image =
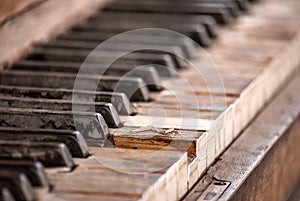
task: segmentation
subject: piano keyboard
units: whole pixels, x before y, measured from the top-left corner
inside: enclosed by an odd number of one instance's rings
[[[290,0],[284,2],[268,0],[255,4],[253,0],[190,0],[186,1],[130,0],[118,0],[107,4],[96,13],[84,20],[79,22],[63,33],[45,43],[35,45],[27,55],[7,66],[0,73],[0,200],[176,200],[180,200],[195,183],[205,171],[255,116],[264,105],[296,70],[300,60],[297,54],[300,49],[299,21],[297,13],[300,7],[299,2]],[[130,42],[118,38],[103,49],[100,58],[96,56],[92,62],[88,62],[84,71],[77,75],[89,53],[101,43],[122,32],[149,27],[168,29],[179,33],[192,39],[206,50],[198,48],[188,38],[151,33],[139,35],[129,35]],[[87,84],[97,82],[99,73],[110,60],[124,51],[133,51],[147,46],[149,49],[132,52],[118,60],[106,71],[97,85],[94,93]],[[207,72],[215,66],[223,82],[221,87],[213,74],[206,74],[201,79],[191,64]],[[81,88],[74,90],[74,84],[77,79],[86,84]],[[192,89],[187,91],[185,80]],[[182,55],[187,61],[176,55]]]

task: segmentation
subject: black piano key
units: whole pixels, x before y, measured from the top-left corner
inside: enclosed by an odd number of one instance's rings
[[[141,77],[145,82],[150,90],[154,91],[158,91],[162,90],[162,86],[160,78],[155,68],[151,66],[145,66],[138,68],[133,68],[129,66],[112,66],[106,69],[102,67],[95,64],[85,65],[85,70],[80,72],[86,74],[93,74],[102,73],[105,75],[109,75],[122,76],[126,75],[126,77]],[[14,63],[11,67],[11,69],[16,70],[39,71],[55,72],[74,73],[78,73],[82,63],[71,62],[67,62],[45,61],[25,60],[21,60]]]
[[[128,77],[123,78],[115,76],[101,76],[101,81],[97,75],[78,75],[59,73],[36,72],[24,71],[0,71],[0,85],[21,86],[35,87],[52,88],[62,88],[80,90],[92,90],[91,87],[92,85],[98,91],[102,91],[121,92],[126,94],[131,100],[136,101],[148,101],[150,98],[149,91],[142,78]]]
[[[0,201],[15,201],[15,198],[14,197],[8,188],[4,187],[2,188],[0,188]]]
[[[4,160],[0,160],[0,171],[9,169],[7,170],[13,171],[20,174],[20,173],[24,173],[27,177],[32,185],[32,186],[39,187],[50,187],[50,182],[45,172],[44,167],[39,161],[28,161]]]
[[[0,170],[0,189],[8,189],[8,191],[12,193],[13,199],[14,197],[16,201],[32,201],[36,199],[36,197],[32,187],[29,180],[28,179],[25,174],[21,173],[22,174],[17,174],[8,170]]]
[[[132,115],[133,111],[127,97],[124,93],[110,92],[99,92],[101,91],[96,92],[80,90],[74,91],[70,89],[62,89],[44,88],[28,87],[24,87],[8,86],[0,85],[0,93],[2,96],[13,97],[41,98],[52,99],[72,100],[73,97],[77,101],[96,102],[94,103],[101,102],[111,102],[116,109],[119,115]]]
[[[167,54],[163,54],[141,53],[136,53],[134,52],[124,56],[111,64],[110,61],[117,59],[118,55],[117,51],[104,51],[96,51],[91,54],[86,62],[86,63],[91,64],[96,64],[102,66],[114,65],[117,66],[128,66],[135,67],[150,64],[156,68],[160,75],[170,77],[176,76],[176,72],[174,74],[175,64],[171,56]],[[41,60],[43,61],[48,60],[53,61],[76,62],[81,62],[85,61],[87,57],[91,52],[86,50],[71,49],[65,50],[67,49],[53,48],[45,48],[39,47],[34,50],[26,59],[33,60]],[[165,68],[160,67],[165,65]]]
[[[103,23],[108,22],[110,18],[117,19],[122,22],[126,21],[135,24],[143,22],[143,26],[151,26],[155,27],[159,26],[169,28],[170,24],[174,24],[173,27],[177,27],[182,25],[183,27],[187,25],[190,27],[196,26],[200,24],[205,27],[210,37],[215,38],[218,34],[218,30],[216,22],[213,18],[209,16],[189,15],[183,16],[179,14],[175,14],[169,13],[171,14],[157,13],[150,13],[128,12],[121,12],[107,11],[97,15],[90,18],[89,19],[90,22],[99,23]]]
[[[160,54],[169,55],[175,63],[177,68],[185,68],[188,64],[182,60],[181,57],[187,58],[180,46],[176,46],[151,44],[129,43],[119,42],[109,42],[101,46],[101,50],[113,52],[127,51],[130,52],[130,55],[131,59],[133,55],[138,56],[142,58],[148,56],[146,55],[151,55],[156,54],[154,55]],[[96,48],[100,44],[98,42],[86,41],[77,41],[79,40],[73,41],[60,39],[56,39],[48,42],[48,43],[43,45],[43,47],[50,48],[55,48],[64,49],[62,48],[70,49],[89,50],[91,51]]]
[[[74,162],[68,149],[65,144],[61,143],[50,143],[34,142],[12,141],[4,141],[0,140],[0,160],[24,160],[39,161],[43,163],[47,167],[66,167],[71,169],[75,168]]]
[[[204,3],[207,4],[207,3],[212,4],[220,5],[225,6],[232,16],[235,17],[239,16],[240,14],[239,8],[237,4],[234,0],[184,0],[186,1],[178,0],[164,0],[163,2],[171,3],[175,3],[178,5],[193,5],[197,6],[197,4],[200,5]],[[150,1],[160,3],[163,1],[157,0],[152,0]],[[149,2],[149,0],[146,0],[146,2]],[[126,2],[126,0],[125,1],[122,2]],[[143,1],[145,0],[141,0]]]
[[[109,130],[107,125],[101,114],[97,113],[89,112],[56,111],[20,108],[6,108],[0,107],[0,127],[30,128],[56,129],[63,130],[77,130],[83,135],[86,140],[90,139],[94,141],[99,146],[105,146],[109,137]]]
[[[177,37],[167,36],[159,36],[147,35],[139,33],[133,34],[135,33],[128,33],[127,32],[126,37],[116,37],[115,36],[114,41],[118,42],[129,43],[133,41],[140,44],[148,44],[169,45],[180,46],[189,59],[193,59],[197,56],[195,53],[196,49],[193,43],[189,39],[181,37],[181,38]],[[99,43],[117,35],[119,33],[113,32],[102,32],[80,31],[73,31],[71,30],[57,37],[59,39],[75,41],[86,41],[97,42]]]
[[[80,132],[76,131],[65,130],[43,129],[34,129],[16,128],[0,127],[0,140],[11,141],[18,141],[47,142],[51,142],[64,143],[68,148],[70,152],[73,157],[84,158],[88,156],[89,152],[87,144]]]
[[[103,117],[105,121],[110,128],[119,128],[123,126],[118,115],[114,107],[111,103],[99,102],[95,103],[81,102],[74,102],[70,100],[62,100],[54,99],[50,100],[48,99],[16,97],[10,97],[0,96],[0,107],[8,107],[21,108],[44,109],[49,110],[68,111],[72,111],[75,106],[79,110],[85,112],[95,112],[100,113]]]
[[[183,14],[188,15],[189,14],[208,15],[214,17],[217,22],[221,24],[228,24],[231,20],[231,16],[230,12],[226,7],[226,6],[221,3],[217,4],[209,3],[202,3],[186,5],[178,5],[171,2],[170,3],[161,1],[159,2],[140,2],[142,1],[136,2],[131,2],[127,1],[125,2],[121,1],[117,1],[110,4],[104,8],[104,10],[115,11],[138,12],[162,13],[172,13]]]
[[[72,30],[81,31],[81,30],[86,31],[92,31],[107,32],[107,31],[111,32],[111,31],[115,32],[120,33],[131,30],[145,28],[160,28],[167,29],[178,32],[189,37],[201,45],[205,47],[210,45],[211,41],[207,31],[205,27],[201,24],[194,25],[184,24],[166,24],[168,23],[160,24],[153,24],[150,26],[149,24],[141,22],[139,23],[138,21],[133,23],[129,21],[125,21],[119,22],[119,18],[115,20],[110,22],[111,23],[105,22],[107,21],[101,23],[86,21],[81,23],[74,26],[73,26]]]

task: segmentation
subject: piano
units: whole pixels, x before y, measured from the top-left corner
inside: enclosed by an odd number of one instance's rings
[[[296,0],[277,1],[273,0],[110,0],[69,1],[49,0],[34,0],[14,1],[3,0],[0,5],[0,201],[23,200],[56,200],[60,201],[101,200],[139,201],[166,200],[299,200],[300,181],[300,151],[299,96],[300,78],[299,70],[300,60],[300,2]]]

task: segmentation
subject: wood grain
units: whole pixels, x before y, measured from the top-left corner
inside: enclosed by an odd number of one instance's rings
[[[220,156],[220,160],[210,168],[204,178],[200,180],[197,185],[184,200],[187,201],[197,200],[206,188],[212,181],[212,177],[231,182],[231,184],[218,200],[285,200],[300,178],[300,162],[298,159],[300,152],[298,144],[300,140],[300,108],[299,104],[300,100],[300,94],[295,92],[300,90],[300,74],[299,71],[290,84],[272,101],[243,133],[224,154]]]

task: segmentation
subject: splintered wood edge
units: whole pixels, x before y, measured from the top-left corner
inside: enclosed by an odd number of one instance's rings
[[[51,37],[53,37],[63,32],[75,23],[97,11],[102,6],[103,6],[111,0],[99,0],[85,1],[71,0],[67,1],[55,0],[48,0],[34,8],[6,23],[0,28],[0,70],[28,52],[31,47],[35,44],[44,42]]]
[[[187,184],[188,184],[188,164],[187,154],[186,152],[182,152],[182,157],[175,163],[167,169],[166,173],[161,176],[156,182],[145,191],[139,201],[150,201],[171,200],[178,200],[187,192],[188,188]]]

